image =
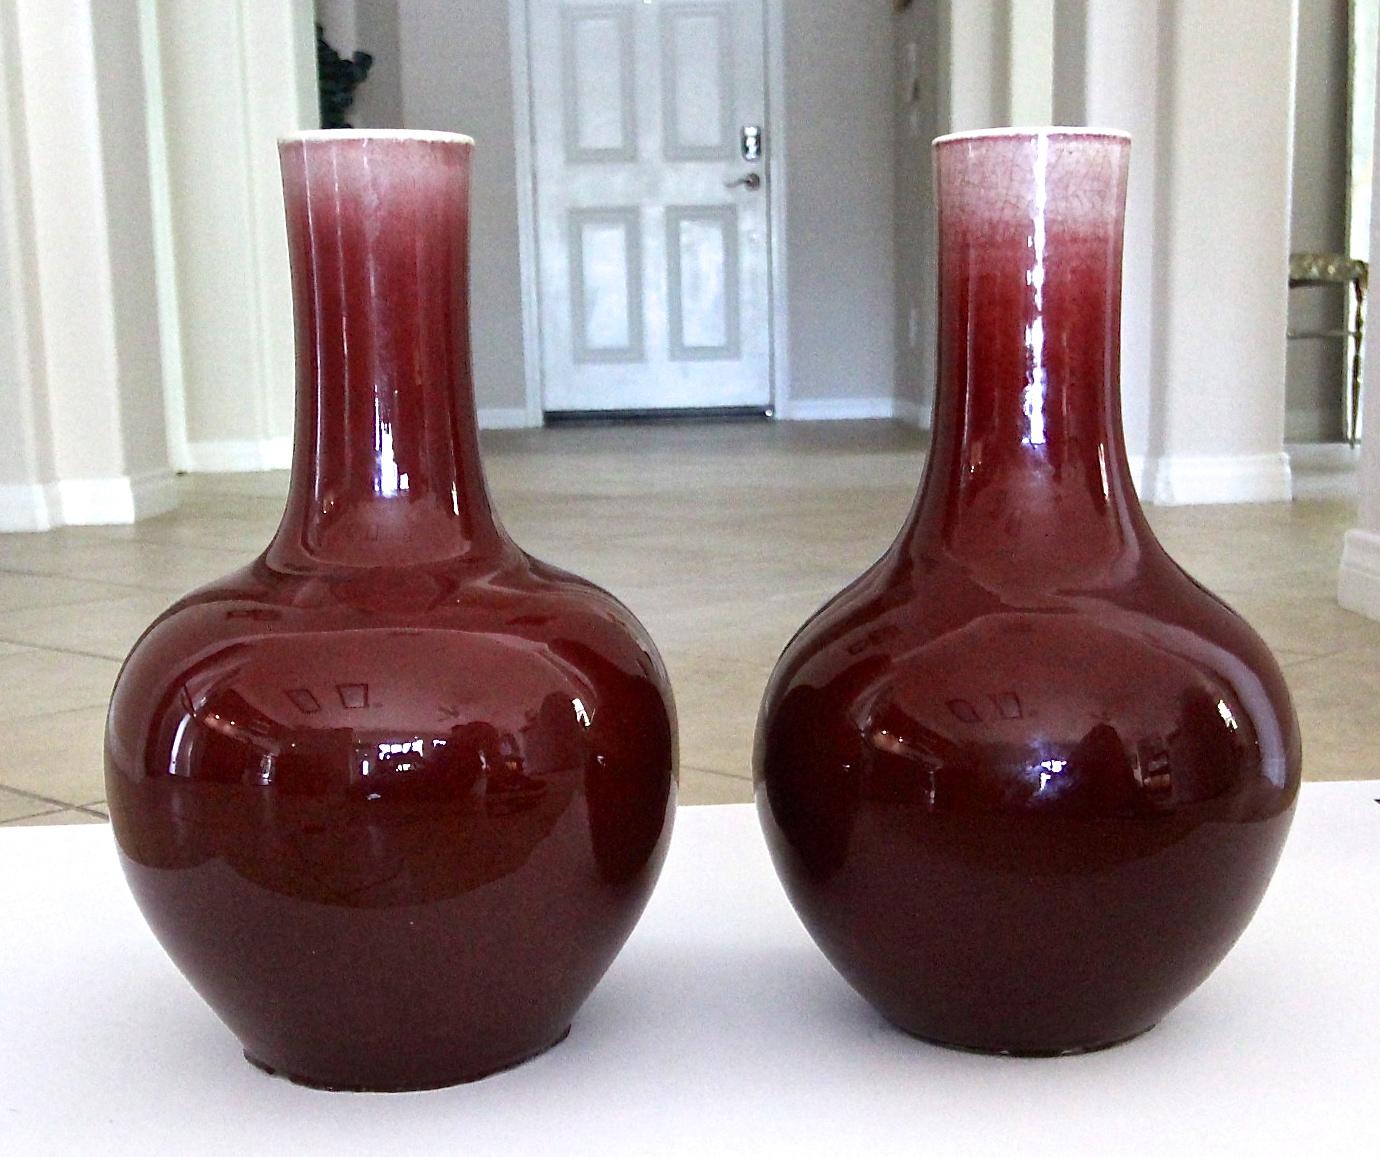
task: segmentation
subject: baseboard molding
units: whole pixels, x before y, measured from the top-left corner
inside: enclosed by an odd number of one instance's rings
[[[790,399],[778,408],[777,415],[782,419],[796,421],[819,421],[873,419],[890,419],[898,417],[898,399],[889,397],[878,397],[815,399]]]
[[[1139,493],[1145,501],[1158,505],[1176,505],[1284,502],[1292,499],[1292,477],[1288,455],[1281,451],[1271,454],[1207,456],[1162,456],[1133,459],[1132,466]]]
[[[132,476],[91,479],[64,479],[54,484],[58,500],[62,525],[106,525],[127,524],[172,510],[178,502],[175,478],[171,470],[159,470]]]
[[[921,429],[930,429],[932,425],[932,404],[928,402],[921,402],[913,399],[897,397],[894,403],[894,418],[903,423]]]
[[[1346,609],[1380,620],[1380,533],[1355,528],[1346,532],[1338,575],[1338,602]]]
[[[178,498],[175,476],[171,470],[159,470],[136,475],[89,479],[67,479],[52,483],[14,484],[0,486],[0,532],[44,531],[65,525],[108,525],[125,524],[164,513],[176,507]]]
[[[265,439],[255,439],[189,442],[187,446],[187,471],[194,473],[238,473],[290,469],[292,453],[292,439],[289,435]],[[479,427],[486,429],[524,428],[534,425],[525,407],[485,408],[478,411]]]
[[[513,429],[528,428],[541,425],[540,417],[534,419],[525,407],[485,407],[478,410],[477,416],[479,429]]]
[[[51,484],[33,483],[0,484],[0,532],[28,532],[45,531],[61,524],[61,511],[55,486]]]
[[[288,435],[274,438],[215,441],[189,441],[187,445],[187,471],[194,473],[236,473],[288,469],[291,463],[292,439]]]

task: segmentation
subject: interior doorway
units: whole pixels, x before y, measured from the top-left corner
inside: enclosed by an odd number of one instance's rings
[[[771,141],[768,132],[765,0],[677,0],[649,5],[638,0],[518,0],[526,5],[528,93],[542,405],[546,416],[712,410],[770,411],[772,401]]]

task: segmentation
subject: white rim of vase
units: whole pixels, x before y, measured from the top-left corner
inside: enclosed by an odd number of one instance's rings
[[[284,134],[278,137],[278,143],[283,144],[338,140],[411,140],[441,143],[453,143],[473,146],[475,142],[471,136],[457,133],[432,130],[390,129],[312,129]]]
[[[932,146],[966,140],[1013,137],[1054,137],[1058,136],[1099,138],[1131,141],[1131,133],[1126,130],[1088,126],[1042,126],[1024,127],[1016,126],[962,131],[942,135],[933,139]]]

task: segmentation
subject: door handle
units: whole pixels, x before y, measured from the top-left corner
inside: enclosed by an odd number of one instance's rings
[[[750,191],[757,191],[762,185],[762,178],[759,173],[753,172],[732,180],[724,181],[724,187],[730,189],[737,187],[742,187]]]

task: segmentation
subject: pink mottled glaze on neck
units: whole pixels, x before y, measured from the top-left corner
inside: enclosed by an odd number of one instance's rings
[[[1125,136],[1088,132],[1008,132],[940,138],[934,154],[939,216],[939,340],[935,426],[931,461],[916,518],[941,527],[953,550],[1012,573],[1057,575],[1073,553],[1111,559],[1134,547],[1141,518],[1129,476],[1121,429],[1118,374],[1122,235],[1129,141]],[[991,535],[991,518],[1012,508],[1022,511],[1004,540]],[[1072,523],[1081,527],[1077,536],[1064,533]]]
[[[287,511],[269,555],[277,565],[419,563],[498,551],[506,541],[494,520],[479,462],[470,359],[468,284],[468,205],[471,144],[465,137],[324,132],[285,138],[280,145],[292,269],[297,343],[297,436]]]

